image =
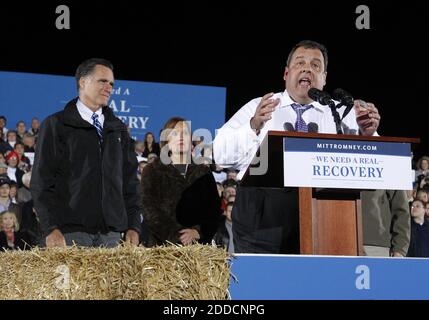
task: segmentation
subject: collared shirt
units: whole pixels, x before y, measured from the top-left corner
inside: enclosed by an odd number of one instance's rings
[[[269,130],[276,130],[283,131],[286,122],[295,125],[297,115],[291,106],[294,102],[286,91],[274,94],[273,99],[279,98],[280,102],[272,114],[271,120],[267,121],[258,136],[250,126],[250,120],[254,115],[257,107],[262,98],[260,97],[252,100],[242,107],[218,132],[214,142],[213,152],[216,163],[223,167],[233,167],[239,170],[238,179],[241,179],[257,151],[258,148]],[[317,102],[311,102],[313,107],[305,112],[302,117],[306,124],[313,122],[318,125],[318,133],[329,133],[336,134],[336,129],[335,122],[329,107],[321,105]],[[350,134],[358,134],[359,130],[356,120],[356,115],[353,108],[343,120],[342,126],[345,133]],[[345,107],[341,107],[338,111],[341,117]]]
[[[78,111],[81,117],[86,121],[92,125],[93,125],[92,115],[95,113],[88,107],[79,99],[78,99],[77,103],[76,103]],[[104,116],[102,113],[102,108],[100,108],[95,112],[98,116],[98,119],[102,127],[104,124]]]
[[[0,204],[0,212],[7,211],[8,211],[8,210],[11,202],[10,197],[5,205],[1,203]]]

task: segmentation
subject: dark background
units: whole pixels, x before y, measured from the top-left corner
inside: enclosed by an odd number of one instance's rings
[[[429,16],[422,1],[416,2],[367,1],[363,2],[345,1],[297,1],[259,2],[239,1],[224,2],[218,1],[116,1],[51,1],[0,3],[1,52],[0,57],[0,70],[72,75],[80,61],[90,57],[104,57],[114,62],[116,79],[223,86],[227,87],[226,121],[245,103],[251,99],[271,91],[284,91],[284,83],[282,79],[286,58],[292,46],[300,40],[311,39],[326,44],[329,53],[328,80],[325,89],[329,92],[338,87],[348,90],[356,97],[375,103],[383,118],[378,132],[382,135],[422,138],[422,143],[415,151],[416,157],[429,152],[427,135],[429,115],[426,84],[428,75],[429,53],[427,48]],[[56,7],[62,4],[69,6],[71,15],[71,30],[56,30]],[[358,15],[354,12],[360,3],[370,8],[370,30],[358,30],[354,24]]]

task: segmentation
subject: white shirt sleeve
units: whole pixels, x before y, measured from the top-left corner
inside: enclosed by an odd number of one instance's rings
[[[221,128],[217,132],[216,138],[213,143],[214,145],[213,150],[215,162],[222,167],[233,167],[238,170],[243,170],[249,165],[259,146],[259,139],[255,132],[250,128],[250,121],[254,114],[258,104],[261,98],[257,98],[249,102],[245,105]]]

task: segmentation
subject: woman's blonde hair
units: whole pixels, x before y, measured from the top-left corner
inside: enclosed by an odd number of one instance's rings
[[[6,214],[10,214],[11,215],[14,222],[14,231],[18,231],[19,229],[19,223],[18,221],[15,213],[11,211],[5,211],[0,214],[1,224],[1,228],[3,231],[3,218]]]

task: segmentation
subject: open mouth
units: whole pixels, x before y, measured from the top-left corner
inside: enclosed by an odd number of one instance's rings
[[[307,78],[305,77],[299,80],[299,85],[302,86],[310,87],[311,86],[311,82],[310,78]]]

